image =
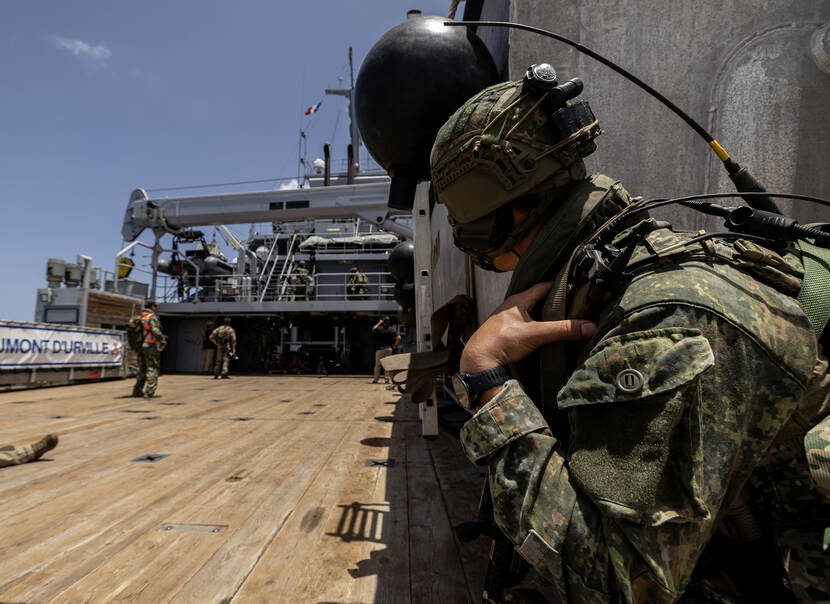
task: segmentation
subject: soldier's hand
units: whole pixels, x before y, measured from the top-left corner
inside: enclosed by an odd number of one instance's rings
[[[586,320],[534,321],[529,314],[533,307],[549,293],[552,282],[541,282],[524,291],[508,297],[475,332],[465,346],[460,362],[460,370],[472,373],[500,365],[506,365],[519,361],[538,348],[545,344],[556,341],[585,339],[593,336],[596,332],[596,324]]]

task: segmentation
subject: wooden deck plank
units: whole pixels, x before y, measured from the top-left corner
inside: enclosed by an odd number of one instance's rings
[[[64,513],[68,503],[57,502],[52,511],[45,509],[40,517],[46,527],[37,526],[38,515],[28,514],[16,524],[28,542],[13,551],[15,558],[2,562],[2,573],[26,573],[8,593],[0,587],[0,595],[7,599],[12,595],[24,599],[46,599],[48,589],[64,589],[101,564],[136,536],[151,530],[164,522],[170,510],[199,495],[231,472],[245,450],[255,448],[244,435],[238,432],[232,446],[226,449],[220,462],[208,463],[196,453],[186,454],[176,470],[168,472],[164,465],[134,464],[139,468],[114,486],[104,481],[80,490],[85,502],[78,507],[70,497],[72,512]],[[32,559],[41,561],[35,570],[29,566]],[[261,447],[273,439],[260,436]],[[255,429],[245,427],[250,434]]]
[[[325,482],[319,478],[331,459],[338,457],[348,433],[359,428],[355,425],[348,426],[345,430],[335,424],[330,424],[331,428],[324,442],[316,442],[311,453],[306,455],[304,464],[287,473],[282,467],[275,470],[286,477],[281,489],[276,489],[262,506],[258,507],[246,526],[230,537],[174,598],[174,602],[189,602],[210,601],[215,593],[213,582],[218,576],[223,587],[222,597],[233,598],[254,570],[258,568],[264,553],[270,549],[275,541],[281,538],[286,524],[295,517],[297,504],[315,481]],[[258,529],[265,531],[267,539],[253,542],[249,533]],[[267,584],[262,592],[270,602],[285,601],[275,596]],[[288,574],[288,569],[282,568],[281,574]],[[306,568],[310,561],[304,558]]]
[[[123,381],[0,394],[0,421],[4,424],[3,441],[9,433],[25,443],[60,425],[61,442],[48,461],[0,469],[0,602],[299,602],[464,602],[483,574],[484,562],[456,545],[450,526],[474,507],[478,492],[469,493],[479,474],[462,458],[456,442],[422,440],[415,406],[397,402],[398,396],[360,377],[243,376],[220,382],[204,376],[162,376],[157,400],[124,398],[133,384]],[[228,525],[218,534],[163,532],[164,523]],[[170,457],[148,465],[129,461],[144,453],[170,453]],[[366,466],[366,459],[396,459],[393,468]],[[144,410],[161,419],[148,421],[127,410]]]
[[[432,459],[432,465],[446,503],[448,522],[454,527],[461,523],[477,520],[479,511],[479,501],[486,475],[485,469],[472,466],[463,455],[459,441],[442,434],[441,438],[429,442]],[[466,579],[466,583],[472,594],[472,602],[480,601],[483,590],[487,563],[491,542],[490,538],[482,537],[472,542],[458,542],[459,555]]]
[[[413,602],[465,602],[470,595],[459,555],[459,548],[454,538],[446,507],[434,469],[430,441],[418,438],[407,439],[407,474],[408,484],[409,526],[411,545],[411,578]]]
[[[60,595],[61,599],[92,593],[103,594],[105,600],[164,602],[173,598],[218,551],[222,564],[206,572],[211,597],[186,599],[191,602],[208,601],[230,597],[236,589],[233,580],[242,581],[271,537],[279,512],[274,511],[274,503],[290,505],[296,497],[291,494],[312,478],[306,467],[315,463],[315,456],[325,455],[341,437],[336,425],[331,424],[324,432],[308,426],[288,444],[266,446],[234,471],[233,476],[240,475],[246,467],[253,470],[243,481],[228,483],[226,478],[214,484],[196,500],[181,508],[169,510],[165,522],[181,524],[204,524],[227,525],[225,531],[216,535],[171,533],[160,531],[160,525],[128,544],[117,556],[98,567],[89,579],[85,579]],[[129,583],[124,582],[110,593],[105,592],[113,577],[129,577]],[[233,556],[222,553],[229,543],[242,544],[233,550]],[[218,580],[216,572],[225,573],[228,580]],[[288,455],[278,455],[281,447],[288,451]],[[143,552],[143,559],[135,560]]]
[[[350,602],[409,602],[405,495],[396,502],[389,501],[387,486],[391,476],[403,477],[403,467],[366,466],[366,459],[387,459],[388,445],[394,424],[376,420],[361,426],[355,425],[346,436],[341,453],[332,458],[323,474],[334,479],[316,482],[307,492],[238,595],[238,602],[266,601],[271,602],[324,601]],[[386,413],[385,395],[376,407],[378,413]],[[391,585],[381,580],[381,575],[395,577]],[[405,487],[405,480],[398,479],[397,483]]]

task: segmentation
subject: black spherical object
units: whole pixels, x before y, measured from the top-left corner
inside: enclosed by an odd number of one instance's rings
[[[376,161],[394,177],[398,176],[410,180],[421,180],[429,177],[429,154],[438,129],[465,101],[481,90],[499,81],[498,72],[488,50],[482,41],[465,26],[448,27],[443,25],[447,18],[432,16],[415,16],[390,30],[372,47],[361,65],[355,88],[356,115],[363,142]]]
[[[415,300],[414,283],[408,283],[404,284],[400,283],[396,283],[394,287],[393,297],[403,310],[405,311],[415,306]]]
[[[390,251],[387,263],[391,274],[396,283],[414,283],[414,261],[415,249],[413,241],[405,241],[400,243]]]

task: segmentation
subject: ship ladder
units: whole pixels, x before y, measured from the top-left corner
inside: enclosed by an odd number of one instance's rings
[[[261,288],[259,299],[260,304],[264,300],[277,263],[277,256],[275,252],[277,249],[278,237],[275,235],[268,255],[263,266],[259,281]],[[267,278],[263,280],[262,275],[267,271],[268,273]]]

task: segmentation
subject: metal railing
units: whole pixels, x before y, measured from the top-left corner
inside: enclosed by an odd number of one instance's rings
[[[228,275],[202,280],[198,289],[193,285],[182,284],[177,280],[167,276],[159,279],[157,299],[161,302],[173,303],[228,302],[252,302],[257,303],[307,301],[341,301],[345,303],[364,300],[392,300],[394,296],[394,283],[389,272],[371,272],[365,273],[370,283],[353,284],[348,282],[353,273],[334,273],[328,272],[309,274],[310,284],[307,286],[296,281],[296,275],[292,274],[280,280],[275,277],[267,286],[254,275]]]

